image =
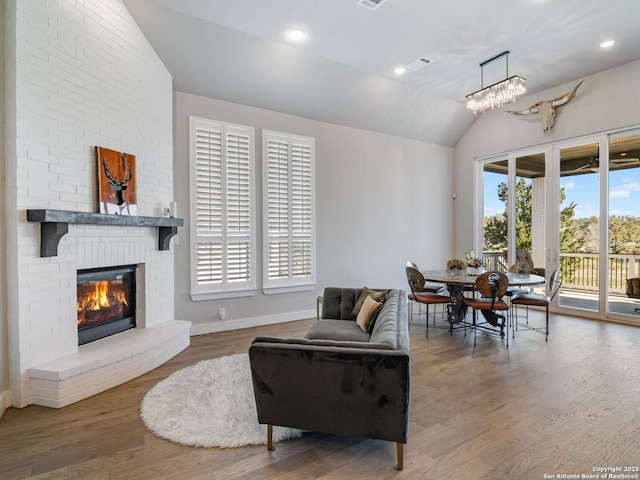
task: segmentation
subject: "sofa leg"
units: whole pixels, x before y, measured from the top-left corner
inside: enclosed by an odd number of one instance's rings
[[[394,468],[399,471],[399,470],[403,470],[403,450],[404,444],[399,442],[396,443],[397,447],[397,463]]]
[[[272,438],[273,438],[273,425],[269,424],[267,426],[267,447],[269,451],[273,451],[274,450]]]

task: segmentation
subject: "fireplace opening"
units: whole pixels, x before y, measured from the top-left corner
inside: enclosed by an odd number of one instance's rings
[[[77,272],[77,304],[78,326],[78,346],[136,327],[135,316],[136,306],[135,265],[82,270]]]

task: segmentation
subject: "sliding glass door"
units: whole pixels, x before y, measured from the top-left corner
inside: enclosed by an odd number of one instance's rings
[[[547,242],[546,238],[547,230],[546,226],[548,222],[547,218],[546,171],[546,154],[544,151],[515,156],[515,191],[514,202],[515,234],[514,239],[516,254],[519,250],[529,252],[533,261],[533,266],[537,272],[546,277],[546,258]]]
[[[505,270],[514,263],[517,249],[530,252],[536,270],[548,278],[556,268],[560,268],[563,285],[551,309],[601,318],[607,316],[640,323],[640,299],[627,296],[627,279],[640,277],[640,130],[613,135],[599,135],[570,142],[564,142],[535,150],[512,153],[480,161],[482,176],[480,198],[483,204],[481,228],[485,267]]]
[[[499,158],[483,164],[483,207],[482,232],[483,268],[502,271],[507,269],[508,233],[508,214],[507,210],[508,198],[508,158]]]
[[[494,159],[483,164],[483,211],[482,232],[484,263],[485,268],[506,270],[516,262],[516,252],[520,250],[530,252],[535,266],[543,275],[546,267],[547,201],[546,191],[547,187],[547,152],[543,150]]]
[[[608,313],[612,316],[632,316],[640,319],[640,299],[627,296],[627,279],[640,277],[640,132],[632,132],[610,137],[609,142],[608,197],[608,257],[607,280],[607,297]]]
[[[564,144],[554,151],[554,157],[559,163],[560,180],[559,189],[558,221],[559,264],[562,283],[558,303],[559,307],[582,309],[596,312],[600,310],[599,281],[599,267],[601,259],[600,236],[600,141],[592,141],[573,144]]]

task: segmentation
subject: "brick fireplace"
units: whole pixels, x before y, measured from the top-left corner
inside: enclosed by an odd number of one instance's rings
[[[6,188],[7,276],[11,281],[6,284],[10,402],[18,408],[31,404],[60,408],[125,382],[159,366],[188,346],[190,322],[174,318],[174,254],[166,236],[164,248],[160,247],[164,226],[144,224],[144,218],[157,218],[173,198],[173,89],[171,75],[152,49],[120,0],[93,2],[26,2],[10,0],[5,8],[5,45],[7,68],[12,74],[6,84]],[[136,287],[135,328],[78,346],[77,271],[121,265],[136,265]],[[52,209],[93,214],[97,211],[96,145],[136,154],[138,213],[131,225],[68,224],[68,232],[62,233],[55,221],[33,222],[27,218],[30,209]],[[56,254],[42,254],[42,230],[50,232]]]
[[[39,265],[55,266],[55,275],[46,275],[50,280],[47,294],[39,299],[41,316],[34,317],[32,323],[48,330],[48,334],[32,338],[43,343],[32,352],[33,365],[28,371],[28,387],[31,395],[29,403],[56,408],[65,406],[130,380],[164,363],[189,345],[190,322],[173,319],[173,256],[171,252],[159,250],[157,228],[108,227],[92,225],[69,225],[69,232],[60,240],[57,255],[50,258],[35,257],[31,262],[34,271],[40,270]],[[117,277],[122,269],[119,265],[128,265],[127,270],[134,270],[135,281],[135,327],[79,346],[79,338],[77,304],[79,290],[77,272],[94,274],[98,271],[115,272]],[[29,224],[32,243],[39,244],[38,224]],[[37,361],[40,356],[53,358],[43,362]]]

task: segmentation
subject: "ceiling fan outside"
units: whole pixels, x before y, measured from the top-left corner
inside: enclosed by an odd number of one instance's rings
[[[630,166],[636,164],[640,167],[640,159],[634,158],[620,157],[622,158],[613,158],[608,161],[612,167],[614,167],[610,169],[620,169],[627,168],[627,164]],[[592,157],[588,162],[588,163],[580,167],[575,170],[576,172],[581,171],[588,169],[595,173],[599,173],[599,157]]]

